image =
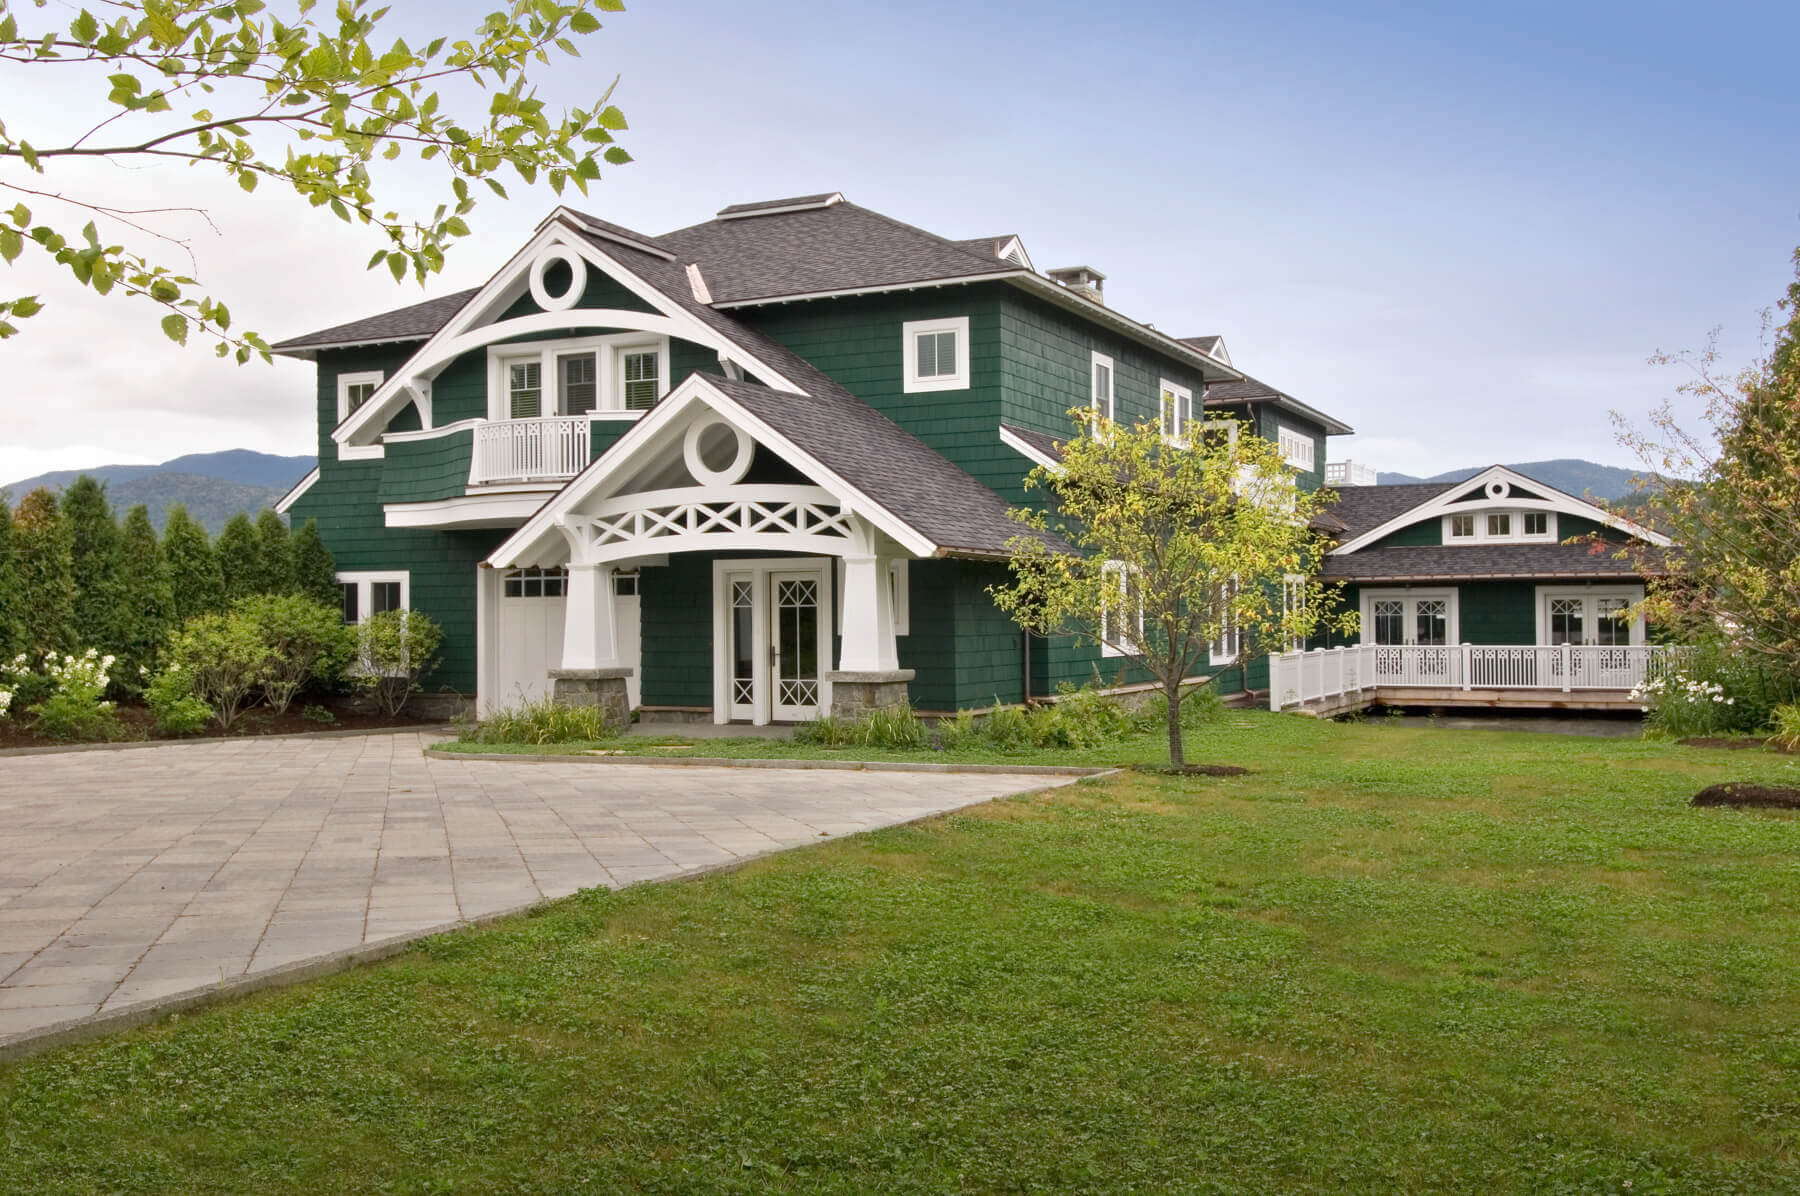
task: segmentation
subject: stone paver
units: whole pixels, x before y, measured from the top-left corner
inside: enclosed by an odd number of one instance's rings
[[[393,937],[494,913],[584,889],[657,879],[1061,783],[1056,777],[452,761],[424,756],[425,734],[200,743],[131,750],[0,758],[0,1039]]]

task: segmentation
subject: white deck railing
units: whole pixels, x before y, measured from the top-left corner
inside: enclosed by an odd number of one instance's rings
[[[1692,650],[1677,646],[1651,645],[1622,646],[1558,645],[1480,646],[1467,644],[1440,646],[1412,645],[1366,645],[1269,655],[1270,708],[1275,711],[1327,701],[1373,689],[1433,689],[1478,690],[1629,691],[1641,683],[1679,670]]]
[[[503,482],[565,481],[581,471],[591,460],[591,422],[586,415],[487,421],[475,427],[470,479],[470,485]]]

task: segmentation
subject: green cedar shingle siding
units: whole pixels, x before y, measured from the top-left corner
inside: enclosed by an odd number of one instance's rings
[[[386,445],[378,497],[381,503],[425,502],[463,496],[467,490],[473,449],[473,429],[466,427],[453,432],[429,439],[390,442]]]

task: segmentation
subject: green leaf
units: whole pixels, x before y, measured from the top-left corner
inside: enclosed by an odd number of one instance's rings
[[[595,116],[596,121],[603,127],[610,130],[623,130],[628,128],[625,117],[620,109],[614,106],[608,106]]]
[[[622,165],[633,161],[632,156],[622,147],[614,145],[607,148],[604,152],[603,157],[609,163],[615,165]]]
[[[253,192],[256,188],[258,180],[255,172],[248,170],[240,170],[237,176],[238,185],[244,192]]]
[[[188,331],[188,323],[185,317],[179,314],[171,313],[163,318],[161,322],[162,329],[167,337],[178,345],[185,345]]]
[[[585,11],[579,11],[572,15],[569,21],[569,27],[572,32],[579,34],[586,34],[594,32],[601,28],[601,22],[590,13]]]
[[[0,257],[10,264],[22,253],[23,237],[16,229],[0,229]]]
[[[13,301],[10,306],[12,315],[22,318],[27,318],[36,314],[42,310],[42,305],[35,296],[26,296]]]
[[[388,262],[390,270],[397,282],[404,278],[408,264],[408,259],[404,253],[396,251],[388,254]]]

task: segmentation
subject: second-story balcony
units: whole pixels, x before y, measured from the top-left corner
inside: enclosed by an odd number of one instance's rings
[[[470,486],[498,484],[564,483],[587,466],[591,458],[591,419],[584,415],[484,421],[475,427],[469,482]]]

